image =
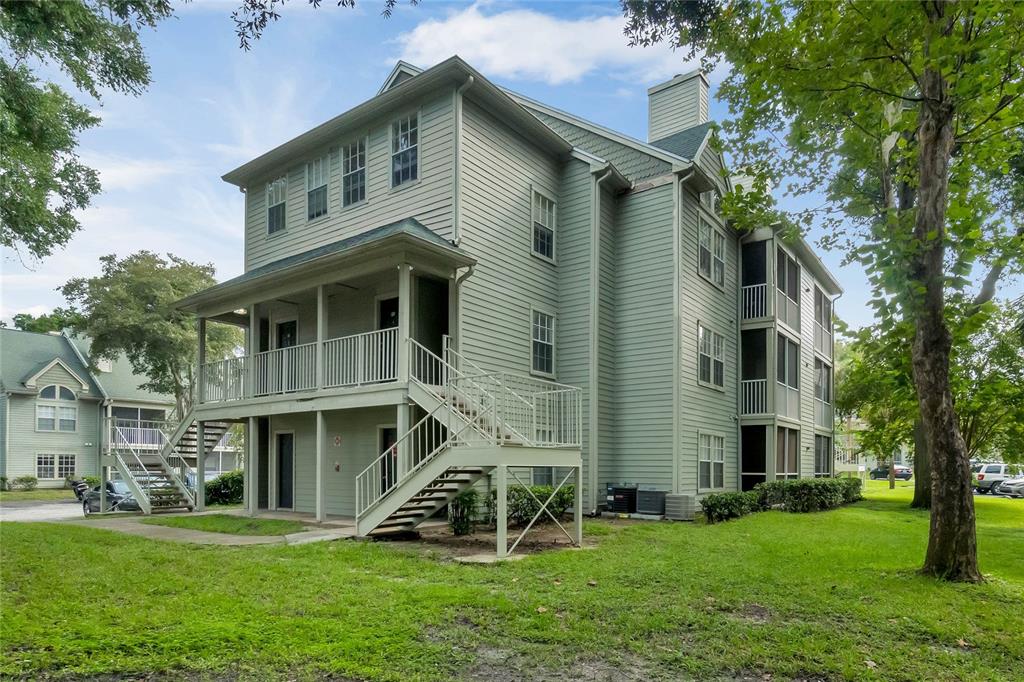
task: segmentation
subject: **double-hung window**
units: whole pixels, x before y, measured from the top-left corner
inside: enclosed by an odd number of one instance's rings
[[[282,177],[267,184],[266,191],[267,219],[267,234],[272,235],[286,229],[286,212],[287,178]]]
[[[56,456],[51,454],[41,454],[36,456],[36,476],[40,479],[52,479],[56,478]]]
[[[815,457],[814,476],[818,478],[832,477],[833,461],[832,440],[829,436],[815,435]]]
[[[51,402],[37,402],[36,409],[37,431],[52,431],[73,432],[77,431],[77,406],[65,403],[74,403],[77,399],[75,393],[65,386],[49,385],[40,390],[38,396],[38,401],[53,401]]]
[[[366,156],[365,137],[342,148],[342,206],[348,206],[365,200],[366,192]]]
[[[700,433],[699,438],[699,488],[702,490],[719,489],[724,487],[724,461],[725,441],[724,436]]]
[[[799,390],[799,345],[780,332],[777,337],[778,341],[777,354],[777,382],[795,390]]]
[[[776,455],[776,480],[795,479],[799,477],[799,438],[800,432],[797,430],[778,426],[777,432]]]
[[[307,216],[308,221],[328,214],[328,188],[329,158],[325,156],[306,163]]]
[[[815,316],[816,324],[826,332],[831,334],[832,328],[832,300],[819,288],[815,286]]]
[[[831,368],[828,364],[815,357],[815,399],[827,404],[831,404],[832,400],[832,373]]]
[[[724,337],[720,334],[709,329],[702,324],[698,324],[698,378],[700,383],[724,389]]]
[[[703,216],[698,216],[698,269],[701,275],[711,281],[717,286],[724,287],[725,279],[726,238],[721,232],[713,227]]]
[[[555,322],[554,316],[549,314],[534,310],[532,314],[532,371],[548,375],[554,375]]]
[[[532,222],[533,226],[532,243],[532,250],[534,254],[550,260],[554,260],[555,254],[555,202],[548,197],[534,190],[532,205]]]
[[[408,182],[417,180],[418,176],[418,114],[414,114],[397,120],[392,123],[391,139],[392,147],[391,182],[392,187],[396,187]]]

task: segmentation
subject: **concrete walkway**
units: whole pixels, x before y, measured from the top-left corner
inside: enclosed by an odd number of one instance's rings
[[[70,519],[81,519],[83,515],[81,503],[73,499],[66,501],[20,501],[0,503],[0,522],[45,522],[62,521]]]
[[[303,531],[286,535],[263,536],[241,535],[203,531],[143,523],[143,520],[150,517],[131,515],[100,518],[70,520],[65,523],[114,531],[156,540],[207,545],[235,546],[281,544],[296,545],[355,537],[355,526],[340,522],[332,522],[330,526],[317,526],[313,523]],[[206,512],[202,514],[219,513],[223,514],[242,515],[240,510]]]

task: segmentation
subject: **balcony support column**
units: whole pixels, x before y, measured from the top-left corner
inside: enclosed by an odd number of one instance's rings
[[[327,335],[327,326],[328,322],[326,285],[320,284],[317,288],[317,343],[315,356],[316,370],[316,388],[319,389],[323,387],[324,383],[325,370],[324,359],[324,346]]]
[[[502,559],[508,557],[508,532],[507,505],[508,473],[506,465],[498,465],[494,470],[496,493],[496,530],[497,558]]]
[[[259,496],[258,490],[259,480],[259,466],[258,461],[259,453],[258,449],[259,431],[256,417],[249,417],[247,421],[247,427],[245,435],[246,453],[244,465],[244,479],[247,494],[246,509],[249,516],[255,516],[257,511]]]
[[[203,317],[197,318],[197,335],[198,339],[197,368],[196,376],[197,388],[195,395],[195,403],[198,404],[203,402],[205,398],[205,374],[206,352],[206,330],[207,320]],[[180,418],[185,415],[179,415]]]
[[[411,266],[407,263],[402,263],[398,269],[399,276],[398,347],[397,370],[399,383],[407,383],[409,379],[409,358],[410,352],[408,339],[410,338],[412,305],[411,297],[412,287]]]
[[[247,338],[246,364],[245,368],[247,385],[243,391],[243,396],[247,398],[251,398],[255,396],[255,356],[258,351],[259,331],[259,321],[257,317],[256,303],[252,303],[249,309],[249,326]]]
[[[194,511],[205,511],[205,474],[206,452],[205,423],[201,420],[196,420],[196,461],[195,502]]]
[[[316,414],[316,445],[315,468],[315,510],[317,523],[323,523],[326,519],[326,480],[325,465],[327,445],[326,441],[327,437],[326,416],[324,411],[318,410]]]

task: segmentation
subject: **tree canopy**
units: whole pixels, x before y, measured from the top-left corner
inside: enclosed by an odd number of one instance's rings
[[[58,2],[43,0],[3,0],[0,4],[0,138],[4,143],[0,159],[0,245],[17,249],[23,246],[32,257],[43,258],[67,243],[80,226],[74,211],[85,208],[101,189],[97,172],[81,162],[76,152],[80,133],[98,124],[100,119],[58,84],[41,80],[34,65],[52,66],[67,76],[76,88],[98,101],[103,90],[137,95],[149,84],[150,72],[137,33],[172,14],[169,0],[82,0]]]
[[[113,255],[101,258],[102,273],[96,277],[72,279],[60,289],[76,313],[72,330],[90,338],[93,361],[100,358],[115,359],[123,351],[135,371],[150,378],[144,388],[175,395],[179,417],[190,409],[196,380],[195,369],[198,357],[198,341],[195,318],[190,314],[174,309],[173,304],[184,297],[215,284],[213,265],[196,264],[172,255],[163,258],[146,250],[119,260]],[[240,329],[214,323],[207,328],[207,353],[210,360],[228,357],[243,343]]]

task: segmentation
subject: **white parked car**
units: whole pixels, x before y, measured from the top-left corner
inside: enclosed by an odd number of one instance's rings
[[[1002,463],[987,463],[978,466],[975,476],[977,480],[977,492],[985,494],[995,491],[997,486],[1005,480],[1020,474],[1020,466]]]
[[[1019,475],[1004,480],[993,490],[994,494],[1003,495],[1015,498],[1024,498],[1024,475]]]

